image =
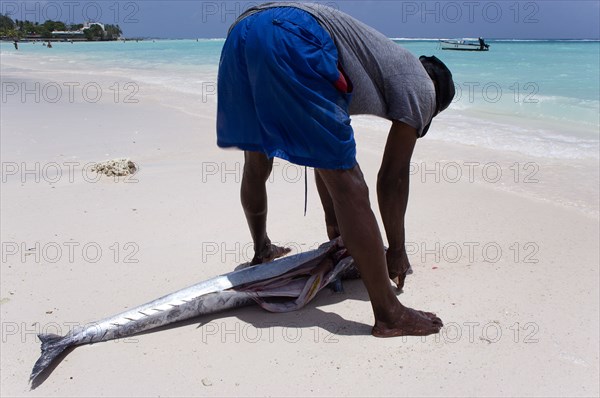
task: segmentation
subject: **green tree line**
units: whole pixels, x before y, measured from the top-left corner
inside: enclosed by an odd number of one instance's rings
[[[83,28],[84,24],[72,24],[68,25],[60,21],[56,21],[48,20],[41,24],[37,22],[18,20],[13,21],[9,16],[0,14],[0,37],[21,38],[30,35],[38,35],[46,39],[53,38],[53,31],[76,31]],[[120,37],[122,33],[121,28],[117,25],[106,24],[104,32],[99,25],[93,25],[89,28],[84,30],[84,36],[88,41],[109,40],[114,40]]]

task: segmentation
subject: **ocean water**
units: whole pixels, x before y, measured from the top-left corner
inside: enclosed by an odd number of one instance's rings
[[[457,93],[453,104],[444,115],[445,129],[434,137],[438,139],[485,146],[494,149],[512,150],[536,157],[549,157],[575,159],[593,158],[598,159],[599,152],[598,141],[600,129],[600,42],[578,41],[491,41],[490,52],[441,51],[433,42],[401,42],[415,53],[434,54],[444,61],[453,72]]]
[[[489,41],[491,48],[489,52],[442,51],[435,40],[398,40],[394,40],[417,55],[435,55],[444,61],[453,72],[457,93],[453,105],[435,120],[427,138],[500,150],[517,152],[535,158],[598,160],[599,156],[600,114],[600,41]],[[51,50],[40,44],[20,43],[20,51],[15,51],[12,43],[1,43],[2,74],[10,74],[11,68],[54,69],[58,71],[120,76],[200,98],[206,95],[207,86],[214,90],[220,53],[224,41],[217,39],[165,40],[131,42],[83,43],[55,43]]]

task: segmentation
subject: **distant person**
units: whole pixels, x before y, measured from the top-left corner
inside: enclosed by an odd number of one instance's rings
[[[17,40],[14,40],[14,43],[13,43],[16,50],[18,50],[18,44]]]
[[[50,48],[52,48],[52,45],[50,41],[48,41],[47,47]]]
[[[484,39],[481,37],[479,37],[479,40],[480,50],[483,51],[488,48],[489,48],[489,45],[485,43]]]
[[[324,210],[327,234],[330,239],[341,237],[358,268],[369,295],[375,318],[372,334],[379,337],[407,335],[426,335],[439,332],[442,322],[435,314],[411,309],[400,304],[390,283],[393,278],[401,289],[410,266],[405,247],[405,212],[407,207],[411,156],[417,139],[425,135],[434,117],[448,107],[454,96],[454,84],[449,69],[436,57],[417,57],[376,30],[336,9],[317,3],[266,3],[249,9],[232,25],[222,51],[218,76],[217,144],[221,147],[235,147],[244,150],[245,161],[241,186],[241,201],[254,244],[253,264],[264,263],[287,254],[291,249],[273,245],[267,234],[267,194],[265,184],[272,170],[274,156],[297,164],[315,168],[316,183]],[[382,219],[390,246],[386,254],[378,224],[370,205],[367,185],[357,161],[354,134],[350,118],[354,114],[371,114],[390,120],[391,124],[378,177],[377,190]]]

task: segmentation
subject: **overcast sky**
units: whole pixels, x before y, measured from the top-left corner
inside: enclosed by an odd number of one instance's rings
[[[531,39],[550,39],[557,38],[574,39],[583,38],[600,39],[600,0],[568,1],[548,0],[526,1],[507,0],[485,1],[461,0],[457,1],[343,0],[318,2],[341,10],[374,27],[390,37],[431,38],[473,37]],[[228,28],[238,15],[249,7],[260,2],[240,1],[188,1],[144,0],[133,1],[99,0],[16,1],[2,0],[0,11],[13,19],[42,21],[50,19],[81,23],[85,20],[91,20],[120,25],[126,37],[195,38],[210,38],[225,37]]]

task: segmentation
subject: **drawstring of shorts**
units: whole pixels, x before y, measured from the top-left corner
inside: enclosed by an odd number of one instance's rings
[[[307,177],[307,166],[305,166],[305,175],[304,182],[305,182],[304,186],[305,190],[304,205],[304,216],[306,216],[307,206],[307,184],[308,186]]]

